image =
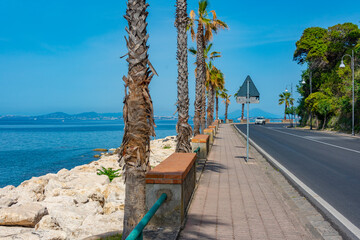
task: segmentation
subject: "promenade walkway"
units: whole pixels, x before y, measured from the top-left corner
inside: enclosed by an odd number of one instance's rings
[[[261,163],[250,155],[249,163],[245,163],[246,148],[231,125],[222,123],[209,156],[189,211],[185,227],[178,238],[182,240],[189,239],[239,239],[243,240],[252,239],[264,240],[269,239],[295,239],[314,239],[314,237],[299,218],[296,212],[284,201],[280,191],[261,167]]]

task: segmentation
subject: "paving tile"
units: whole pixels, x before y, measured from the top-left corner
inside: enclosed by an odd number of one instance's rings
[[[244,159],[246,155],[246,149],[232,128],[229,124],[221,124],[219,128],[219,132],[214,139],[214,144],[211,150],[196,192],[188,213],[188,219],[183,230],[180,234],[179,239],[232,239],[251,240],[258,239],[265,240],[269,239],[273,240],[280,239],[314,239],[312,235],[307,232],[298,219],[296,213],[291,212],[291,209],[282,200],[281,195],[261,167],[259,162],[250,155],[250,160],[247,164]]]

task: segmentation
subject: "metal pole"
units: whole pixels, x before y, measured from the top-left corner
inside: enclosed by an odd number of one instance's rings
[[[309,73],[310,81],[310,94],[312,94],[312,72],[310,68],[310,75]],[[312,112],[310,109],[310,130],[312,130]]]
[[[250,101],[249,96],[249,81],[247,81],[247,155],[246,162],[248,162],[249,158],[249,105]]]
[[[353,137],[355,135],[354,130],[354,108],[355,104],[354,99],[354,50],[352,50],[351,64],[352,74],[352,133]]]

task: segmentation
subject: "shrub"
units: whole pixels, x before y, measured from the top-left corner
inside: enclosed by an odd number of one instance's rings
[[[119,177],[122,175],[118,173],[120,170],[121,169],[115,170],[111,168],[108,168],[102,167],[102,169],[97,169],[97,175],[104,175],[108,176],[108,177],[110,181],[111,182],[114,178]]]

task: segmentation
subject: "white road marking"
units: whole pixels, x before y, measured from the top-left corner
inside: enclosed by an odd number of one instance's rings
[[[278,130],[272,129],[271,130],[285,134],[286,134],[297,137],[305,139],[311,141],[319,143],[330,146],[345,150],[353,152],[360,154],[360,151],[343,147],[328,143],[313,139],[312,137],[307,137],[301,136],[294,134]]]
[[[250,143],[270,161],[279,169],[293,181],[316,201],[340,222],[346,228],[353,234],[358,238],[360,239],[360,229],[357,227],[344,216],[333,207],[326,201],[293,174],[264,150],[259,146],[250,138],[249,139]],[[245,134],[241,132],[241,130],[236,127],[235,128],[246,140],[246,136]],[[339,146],[334,145],[334,146],[339,147]]]

